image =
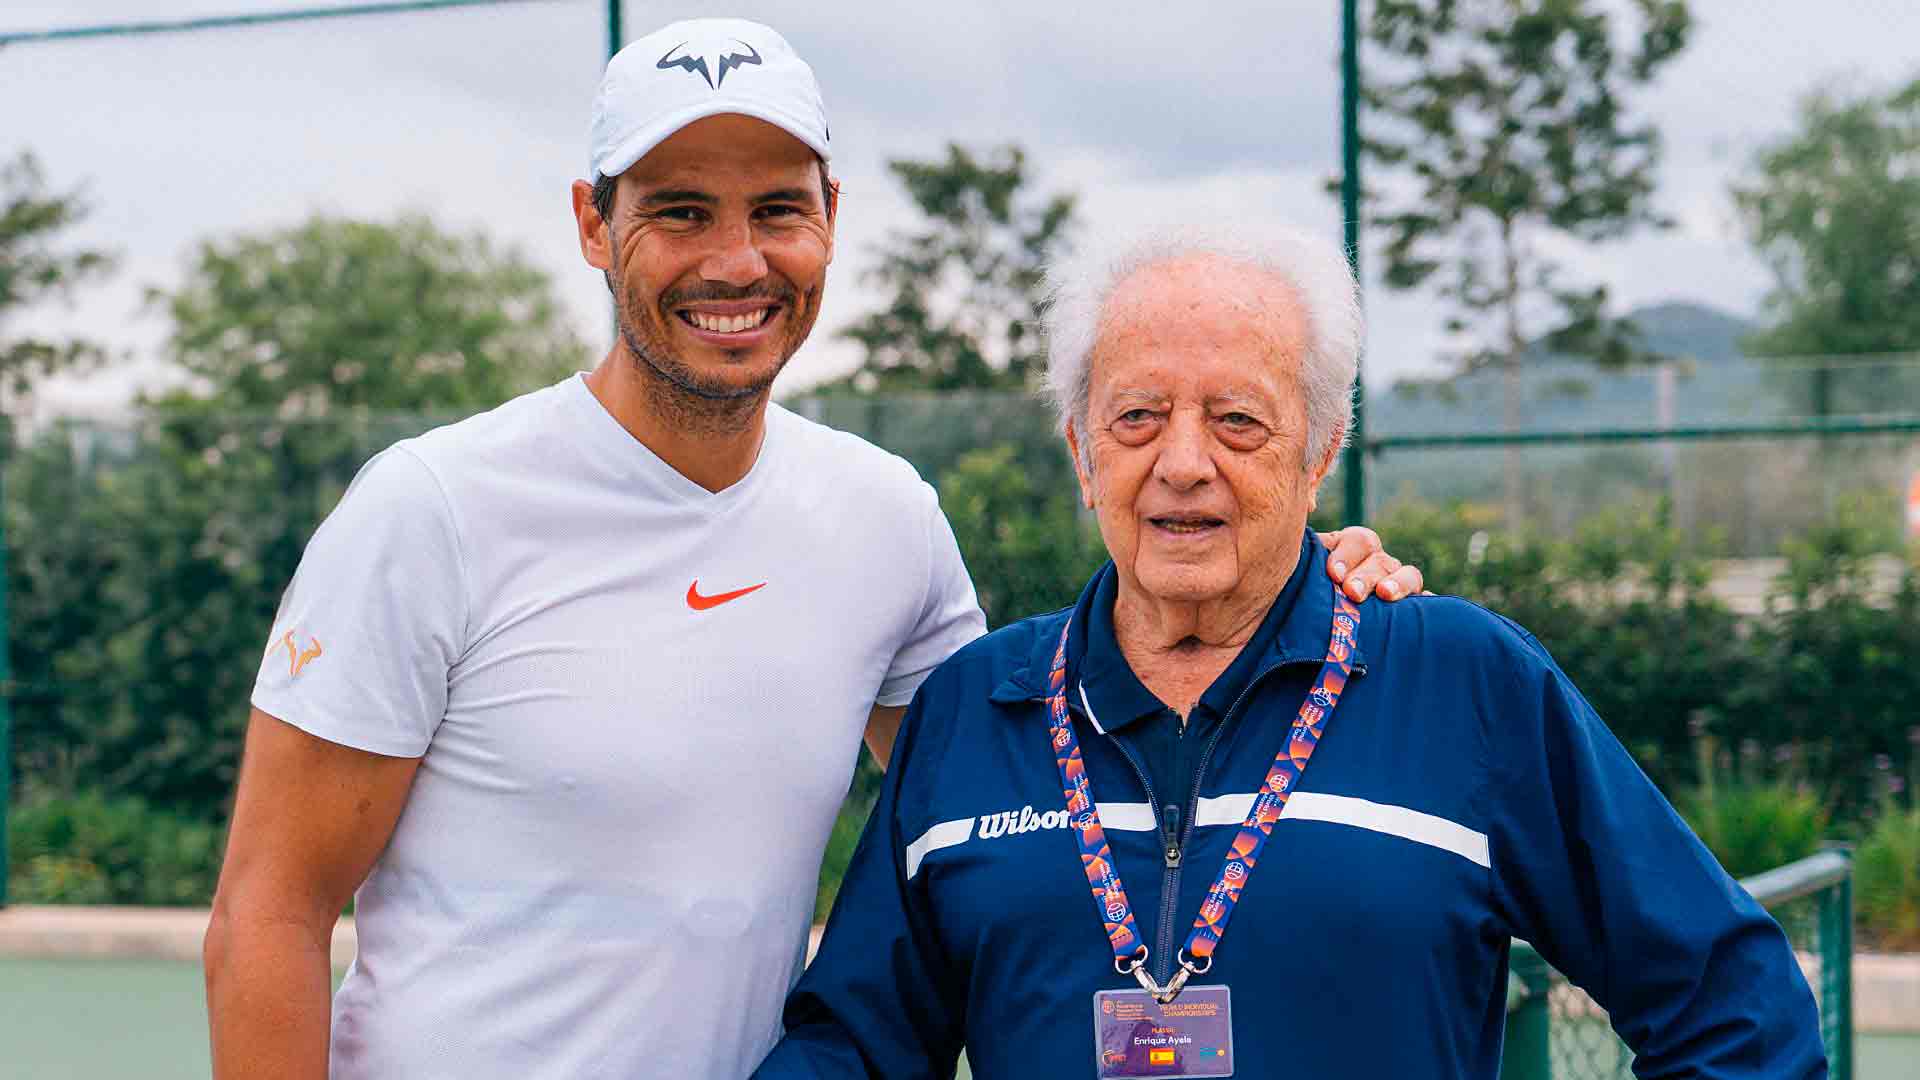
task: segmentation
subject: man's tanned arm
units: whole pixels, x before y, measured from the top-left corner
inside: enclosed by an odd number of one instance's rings
[[[327,742],[255,708],[251,716],[230,836],[203,951],[215,1078],[271,1077],[283,1080],[323,1080],[327,1076],[331,981],[329,956],[333,928],[342,909],[387,844],[406,799],[419,759],[382,756]]]
[[[908,706],[890,706],[876,704],[871,711],[865,734],[866,745],[881,769],[887,768],[893,744]]]

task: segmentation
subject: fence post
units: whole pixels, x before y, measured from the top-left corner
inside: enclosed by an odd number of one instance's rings
[[[1510,969],[1526,989],[1526,998],[1508,1010],[1502,1057],[1501,1080],[1551,1080],[1550,1005],[1551,968],[1531,946],[1515,941],[1510,954]]]
[[[8,613],[8,569],[5,515],[5,470],[12,446],[12,433],[8,419],[0,414],[0,908],[7,907],[10,858],[8,841],[9,813],[11,794],[11,744],[12,738],[11,703],[13,694]]]
[[[1853,1018],[1851,1005],[1853,936],[1852,876],[1850,872],[1821,894],[1819,914],[1820,964],[1822,988],[1822,1029],[1826,1036],[1830,1075],[1835,1080],[1853,1080]]]
[[[1342,86],[1343,90],[1342,123],[1343,138],[1342,203],[1345,226],[1344,237],[1351,269],[1358,281],[1360,272],[1360,172],[1359,99],[1360,93],[1358,0],[1344,0],[1342,14]],[[1365,434],[1365,402],[1363,377],[1357,368],[1355,376],[1351,439],[1345,455],[1344,502],[1341,525],[1364,524],[1367,516],[1366,493],[1367,448]]]

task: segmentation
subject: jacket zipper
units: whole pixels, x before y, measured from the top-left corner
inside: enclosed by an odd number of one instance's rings
[[[1158,832],[1164,843],[1162,900],[1157,929],[1157,946],[1153,952],[1155,981],[1163,985],[1171,976],[1172,964],[1167,952],[1172,949],[1173,923],[1181,873],[1181,852],[1184,846],[1184,836],[1177,831],[1177,823],[1168,823],[1145,770],[1130,747],[1119,738],[1110,738],[1111,742],[1129,762],[1146,793],[1148,802],[1154,813]]]
[[[1195,822],[1202,783],[1212,756],[1219,742],[1236,718],[1242,705],[1269,675],[1289,665],[1279,664],[1257,673],[1232,704],[1204,748],[1195,773],[1191,799],[1178,843],[1167,850],[1178,853],[1190,842]],[[1172,932],[1169,915],[1167,927],[1162,931],[1162,957],[1171,960],[1168,951],[1172,949]],[[1172,975],[1171,962],[1157,980],[1163,983]],[[1286,737],[1291,738],[1291,722]]]

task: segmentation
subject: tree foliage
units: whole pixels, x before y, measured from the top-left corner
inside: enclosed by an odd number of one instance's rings
[[[1659,143],[1653,127],[1629,122],[1623,97],[1633,85],[1646,82],[1684,47],[1691,23],[1687,8],[1680,0],[1632,0],[1642,22],[1631,48],[1622,52],[1619,27],[1607,7],[1589,0],[1376,0],[1366,34],[1404,76],[1369,83],[1364,90],[1371,125],[1364,152],[1390,173],[1410,178],[1412,187],[1394,199],[1376,190],[1374,221],[1387,236],[1385,281],[1392,287],[1413,289],[1439,279],[1438,290],[1456,308],[1456,331],[1490,314],[1506,324],[1503,335],[1473,356],[1474,361],[1508,363],[1528,339],[1521,311],[1532,300],[1544,300],[1561,315],[1552,344],[1616,364],[1634,358],[1631,331],[1605,318],[1607,290],[1566,285],[1540,241],[1556,232],[1587,243],[1615,239],[1637,226],[1663,224],[1651,205]]]
[[[888,164],[923,219],[919,228],[895,232],[878,252],[879,261],[865,279],[890,291],[886,306],[867,315],[841,333],[866,349],[862,366],[835,387],[865,391],[1029,387],[1043,363],[1039,288],[1045,263],[1062,250],[1073,228],[1074,199],[1067,194],[1035,195],[1023,150],[1011,145],[980,155],[950,143],[944,160],[894,160]]]
[[[1759,352],[1774,355],[1864,354],[1920,350],[1920,79],[1898,90],[1848,99],[1826,92],[1814,94],[1801,105],[1799,130],[1760,151],[1749,175],[1735,185],[1734,194],[1752,243],[1773,269],[1777,284],[1767,301],[1774,323],[1748,343]]]
[[[566,324],[545,274],[516,254],[497,252],[484,236],[447,234],[423,217],[380,223],[316,217],[294,228],[203,244],[181,288],[153,294],[171,317],[170,357],[206,391],[191,394],[229,410],[261,410],[299,416],[324,416],[339,408],[469,412],[550,382],[581,365],[583,349]]]
[[[51,190],[34,155],[24,152],[9,161],[0,161],[0,416],[16,412],[41,379],[63,369],[104,359],[105,353],[98,345],[78,340],[58,340],[6,333],[8,317],[45,299],[68,296],[80,284],[99,277],[110,268],[110,257],[97,250],[65,248],[58,243],[60,235],[84,219],[86,208],[79,194]]]
[[[1651,80],[1685,46],[1692,22],[1684,0],[1630,0],[1638,24],[1630,29],[1600,0],[1375,0],[1365,35],[1384,65],[1369,59],[1369,71],[1385,71],[1364,86],[1368,133],[1362,152],[1394,180],[1369,192],[1373,222],[1386,236],[1384,281],[1397,289],[1434,288],[1451,310],[1447,328],[1472,342],[1463,358],[1468,370],[1492,365],[1503,370],[1507,429],[1521,425],[1520,366],[1531,341],[1613,367],[1651,358],[1632,324],[1609,313],[1608,289],[1571,282],[1548,250],[1558,240],[1597,243],[1664,222],[1651,206],[1660,141],[1653,127],[1629,118],[1628,91]],[[1518,525],[1518,458],[1508,455],[1509,524]]]

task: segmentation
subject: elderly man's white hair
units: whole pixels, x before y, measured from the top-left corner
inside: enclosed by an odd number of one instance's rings
[[[1091,355],[1106,317],[1106,305],[1116,287],[1140,269],[1197,256],[1212,256],[1263,272],[1255,283],[1227,272],[1221,276],[1222,289],[1262,287],[1269,274],[1290,286],[1308,324],[1306,353],[1300,359],[1299,384],[1306,402],[1308,429],[1303,468],[1310,468],[1344,443],[1351,428],[1353,392],[1363,331],[1357,286],[1340,246],[1305,230],[1285,226],[1236,224],[1229,226],[1170,225],[1105,231],[1085,242],[1075,254],[1049,267],[1046,276],[1047,306],[1044,320],[1048,346],[1045,387],[1063,422],[1073,427],[1085,464],[1092,465],[1087,431]]]

